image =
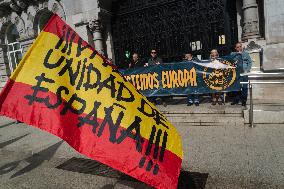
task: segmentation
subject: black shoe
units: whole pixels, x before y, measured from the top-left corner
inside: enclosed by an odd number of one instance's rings
[[[239,102],[238,101],[234,101],[230,104],[233,105],[238,105]]]
[[[163,104],[162,103],[162,99],[158,97],[158,98],[155,99],[156,106],[157,105]]]
[[[195,102],[195,106],[199,106],[199,102]]]
[[[216,101],[212,101],[211,105],[212,104],[214,107],[216,105]]]
[[[246,102],[242,102],[242,106],[246,106]]]
[[[188,101],[187,106],[192,106],[193,104],[193,102],[189,102]]]
[[[162,103],[164,107],[167,107],[167,104],[164,100]]]

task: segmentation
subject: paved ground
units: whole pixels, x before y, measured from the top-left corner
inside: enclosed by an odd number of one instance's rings
[[[284,188],[284,125],[257,125],[252,129],[247,126],[189,126],[185,124],[181,124],[176,126],[182,135],[184,152],[185,157],[183,163],[183,167],[184,173],[191,172],[191,176],[195,175],[194,182],[206,182],[205,188],[278,188]],[[137,188],[149,188],[145,185],[137,182],[74,172],[65,171],[56,167],[73,157],[84,158],[65,143],[56,137],[32,127],[22,124],[14,124],[12,121],[0,116],[0,189],[31,188],[65,189],[76,188],[114,189]],[[191,188],[202,188],[201,185],[193,184]]]

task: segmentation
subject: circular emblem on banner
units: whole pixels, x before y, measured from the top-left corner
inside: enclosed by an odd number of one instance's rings
[[[210,89],[217,90],[224,90],[231,86],[235,81],[236,79],[236,70],[235,68],[221,69],[211,69],[207,67],[205,67],[203,74],[203,79],[205,83]],[[226,65],[235,67],[235,63],[224,60],[218,60],[222,63]],[[209,72],[209,70],[214,70],[211,72]]]

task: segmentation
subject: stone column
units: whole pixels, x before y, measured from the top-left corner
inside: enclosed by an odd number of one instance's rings
[[[92,33],[93,33],[93,37],[95,48],[99,53],[104,54],[103,42],[102,31],[102,25],[99,19],[94,19],[90,21],[89,22],[89,27]]]
[[[258,6],[256,2],[256,0],[243,0],[243,8],[242,6],[243,14],[243,28],[242,37],[244,40],[251,39],[255,38],[260,37],[259,32],[259,23],[258,10]]]

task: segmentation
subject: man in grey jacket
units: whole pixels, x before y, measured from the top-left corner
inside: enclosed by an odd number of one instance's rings
[[[237,52],[232,52],[231,55],[237,57],[237,56],[241,56],[241,60],[243,61],[238,61],[237,64],[237,69],[239,69],[241,74],[245,74],[249,72],[250,72],[252,65],[252,61],[248,52],[244,51],[244,50],[241,43],[239,41],[235,46],[235,51]],[[241,99],[242,105],[242,106],[246,106],[247,99],[248,93],[248,86],[247,84],[243,84],[241,88],[241,91],[235,92],[235,96],[233,102],[230,104],[233,105],[238,104]],[[248,76],[244,75],[242,79],[243,82],[248,82]]]

